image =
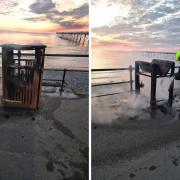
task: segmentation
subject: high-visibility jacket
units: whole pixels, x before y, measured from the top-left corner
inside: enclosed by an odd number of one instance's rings
[[[176,52],[176,61],[180,61],[180,50]]]

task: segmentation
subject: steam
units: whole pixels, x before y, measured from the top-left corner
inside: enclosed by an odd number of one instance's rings
[[[142,110],[144,110],[148,108],[149,104],[149,100],[147,96],[131,94],[132,93],[127,93],[129,94],[122,94],[105,97],[106,98],[102,97],[101,99],[93,99],[92,102],[92,121],[93,123],[104,124],[110,124],[116,119],[127,120],[130,118],[132,118],[142,113]]]
[[[135,93],[131,93],[127,91],[127,86],[125,91],[125,88],[121,88],[121,85],[117,88],[117,87],[114,88],[113,86],[109,87],[104,87],[101,91],[103,90],[107,92],[108,91],[112,92],[113,90],[115,93],[118,88],[120,92],[120,88],[122,92],[122,93],[115,95],[108,96],[96,98],[92,98],[92,121],[93,123],[102,124],[110,124],[116,120],[123,121],[136,118],[141,116],[141,118],[146,117],[150,114],[149,110],[150,102],[150,89],[151,87],[150,78],[141,78],[144,84],[144,86],[141,90],[140,94],[138,95]],[[168,89],[171,82],[171,79],[167,78],[161,78],[157,80],[156,96],[156,100],[162,101],[161,102],[161,104],[166,103],[168,99],[169,93]],[[176,83],[178,82],[175,82],[175,86],[177,86]],[[92,93],[93,91],[95,89],[92,89]]]

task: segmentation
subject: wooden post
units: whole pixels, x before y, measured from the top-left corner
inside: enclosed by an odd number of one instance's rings
[[[81,43],[81,39],[82,33],[80,33],[79,45]]]
[[[77,35],[77,44],[79,40],[79,33],[77,33],[78,37]]]
[[[78,39],[78,33],[76,34],[77,38],[76,36],[76,43]]]
[[[140,81],[139,68],[139,63],[137,60],[135,63],[135,87],[136,93],[140,93]]]
[[[84,39],[82,45],[84,45],[86,37],[86,32],[84,35]]]
[[[174,79],[171,86],[170,85],[169,94],[169,100],[168,101],[171,107],[172,107],[173,100],[173,96],[174,84]],[[171,76],[173,76],[175,68],[175,64],[174,62],[171,68]]]
[[[130,91],[134,90],[133,89],[133,85],[132,74],[133,69],[131,64],[129,67],[130,79]]]
[[[71,38],[71,35],[69,33],[68,35],[68,40],[72,39]]]
[[[71,41],[73,41],[73,34],[71,32]]]
[[[157,80],[156,75],[157,65],[156,64],[152,64],[151,79],[151,88],[150,103],[150,111],[152,114],[155,110],[156,106],[156,86]]]
[[[72,41],[73,43],[75,38],[74,33],[72,33]]]

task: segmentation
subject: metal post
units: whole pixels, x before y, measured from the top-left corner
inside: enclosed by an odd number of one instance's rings
[[[140,93],[140,81],[139,68],[139,63],[137,60],[135,63],[135,87],[136,93]]]
[[[157,65],[156,64],[152,64],[151,79],[151,89],[150,104],[150,111],[152,114],[155,110],[156,106],[156,84],[157,80],[156,75],[156,71],[157,67],[156,69]]]
[[[68,70],[64,69],[63,73],[63,77],[61,86],[60,91],[60,96],[61,96],[64,89],[63,90],[64,86],[65,79],[66,71]]]
[[[131,64],[129,67],[130,79],[130,91],[134,90],[133,89],[133,85],[132,74],[133,69]]]
[[[171,86],[170,85],[169,94],[169,100],[168,101],[171,107],[172,107],[173,100],[173,96],[174,84],[174,79]],[[171,77],[174,73],[175,67],[175,63],[174,62],[171,68]]]

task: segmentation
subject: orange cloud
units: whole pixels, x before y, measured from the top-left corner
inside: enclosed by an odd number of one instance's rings
[[[17,2],[15,6],[10,6],[10,1],[7,1],[7,3],[1,3],[5,6],[0,8],[1,13],[0,16],[0,31],[8,31],[29,32],[43,33],[47,32],[68,31],[83,31],[88,30],[88,4],[83,2],[86,0],[78,0],[75,4],[70,4],[71,9],[67,11],[64,10],[58,11],[57,5],[60,1],[59,0],[55,1],[49,0],[45,0],[41,1],[36,1],[38,2],[24,4],[23,2]],[[82,5],[81,2],[82,1]]]

